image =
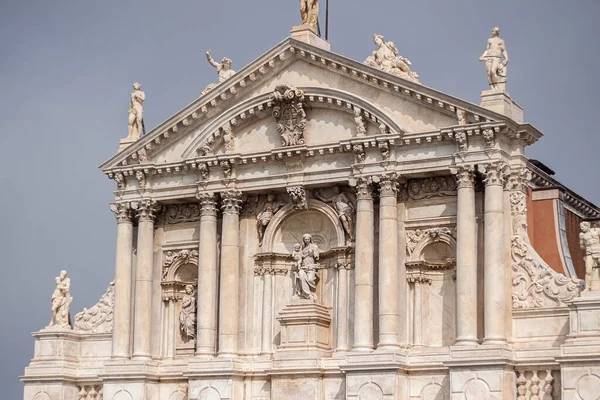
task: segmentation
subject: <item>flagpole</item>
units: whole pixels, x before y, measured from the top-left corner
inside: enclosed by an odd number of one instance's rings
[[[329,0],[326,0],[326,19],[325,36],[325,40],[328,40],[328,35],[329,17],[329,10],[328,3],[329,5]]]

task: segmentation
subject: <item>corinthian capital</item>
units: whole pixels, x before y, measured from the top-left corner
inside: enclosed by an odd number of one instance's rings
[[[457,183],[457,189],[466,188],[474,188],[474,175],[475,169],[473,165],[460,165],[450,169],[451,173],[455,176]]]
[[[118,224],[123,223],[131,223],[132,213],[131,214],[132,209],[130,203],[110,203],[110,209],[115,215]]]
[[[214,192],[206,192],[202,193],[198,193],[196,196],[200,202],[201,212],[201,216],[216,216],[217,212],[216,198]]]
[[[532,178],[531,172],[527,168],[520,166],[521,167],[511,168],[506,177],[506,182],[505,189],[512,191],[519,191],[524,192],[527,186],[527,182]]]
[[[372,179],[363,177],[358,178],[353,178],[349,180],[350,186],[354,187],[356,192],[357,200],[373,200],[372,193]]]
[[[397,197],[399,185],[398,182],[398,177],[395,173],[391,175],[384,175],[379,178],[379,189],[380,197]]]
[[[501,161],[497,161],[487,164],[482,164],[478,165],[478,170],[484,177],[483,181],[486,186],[497,185],[503,186],[505,181],[507,169],[507,164]]]
[[[242,202],[242,194],[240,191],[232,190],[226,192],[222,192],[221,195],[222,202],[221,209],[224,214],[239,214],[241,208]]]
[[[136,210],[137,217],[139,222],[153,222],[156,216],[156,212],[160,210],[160,204],[153,200],[148,199],[148,200],[137,201],[131,203],[132,209]]]

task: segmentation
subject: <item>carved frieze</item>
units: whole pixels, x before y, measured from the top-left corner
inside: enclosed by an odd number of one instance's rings
[[[408,192],[409,198],[416,200],[447,196],[454,196],[457,192],[457,184],[453,176],[439,176],[437,177],[433,177],[421,179],[413,179],[408,182]]]
[[[188,203],[186,204],[171,204],[166,206],[161,219],[164,224],[178,224],[183,223],[196,222],[200,220],[200,206],[196,203]]]
[[[84,308],[83,311],[75,315],[75,319],[74,330],[77,331],[89,333],[109,333],[113,331],[114,290],[114,281],[110,283],[110,284],[106,292],[95,305],[88,309]]]
[[[583,282],[576,278],[570,278],[556,272],[544,262],[531,246],[527,232],[526,197],[525,193],[521,191],[514,191],[510,193],[512,224],[511,253],[512,259],[512,281],[513,291],[512,295],[513,309],[552,307],[565,305],[565,302],[579,296],[583,286]]]
[[[277,124],[277,129],[282,138],[282,146],[294,146],[304,144],[304,138],[303,134],[307,121],[303,103],[304,99],[304,92],[290,85],[281,85],[276,87],[270,98],[275,104],[272,112]]]

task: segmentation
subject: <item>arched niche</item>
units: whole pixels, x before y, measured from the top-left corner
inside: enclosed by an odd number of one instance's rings
[[[427,234],[416,246],[410,257],[410,262],[423,261],[433,263],[447,263],[447,262],[456,260],[456,241],[449,233],[437,233],[434,235]]]
[[[165,259],[163,265],[163,281],[170,282],[179,282],[189,284],[193,284],[197,282],[198,277],[197,272],[198,258],[198,254],[197,250],[183,250],[179,251],[171,251],[165,252]]]
[[[284,207],[273,217],[266,230],[261,251],[265,253],[292,253],[294,243],[302,243],[302,235],[308,233],[312,235],[313,243],[316,243],[321,251],[326,251],[332,248],[345,246],[344,230],[337,214],[330,206],[318,200],[310,199],[308,210],[296,210],[289,204]]]

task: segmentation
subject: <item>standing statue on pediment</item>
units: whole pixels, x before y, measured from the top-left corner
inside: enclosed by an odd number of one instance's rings
[[[203,92],[202,90],[201,96],[209,92],[215,88],[218,84],[222,83],[233,76],[237,72],[232,69],[232,60],[226,57],[222,58],[221,63],[216,62],[211,55],[211,51],[210,49],[206,52],[206,56],[209,63],[212,66],[217,70],[218,76],[218,83],[212,83],[207,86]]]
[[[56,286],[51,298],[52,308],[52,317],[48,327],[57,326],[57,327],[70,329],[71,328],[70,324],[69,311],[72,300],[70,293],[70,280],[67,276],[67,271],[63,270],[58,277],[55,278]]]
[[[508,61],[508,55],[505,46],[504,40],[499,37],[500,30],[497,26],[492,29],[492,37],[488,39],[486,49],[479,58],[479,61],[485,62],[485,66],[488,78],[488,82],[492,90],[506,91],[506,79],[507,73],[506,69]],[[504,60],[500,59],[504,56]]]
[[[136,140],[139,139],[144,132],[143,113],[143,103],[145,100],[145,93],[141,90],[141,86],[139,82],[135,82],[133,85],[134,90],[130,95],[130,107],[128,113],[128,139]]]
[[[317,190],[314,193],[315,198],[327,203],[331,202],[341,222],[347,236],[346,243],[349,244],[354,240],[353,227],[353,216],[355,212],[355,208],[354,205],[346,193],[341,192],[339,187],[335,186],[333,188],[333,195],[329,197],[326,197]]]
[[[266,228],[272,219],[275,214],[285,205],[285,203],[276,201],[274,194],[267,194],[267,201],[263,207],[262,211],[257,215],[256,220],[257,218],[256,228],[259,242],[259,246],[262,246],[263,240],[264,235]]]
[[[320,256],[318,246],[312,242],[312,236],[309,234],[303,234],[303,245],[295,244],[292,256],[295,262],[297,270],[294,273],[295,277],[294,282],[294,298],[302,298],[317,301],[316,288],[319,279],[317,275],[317,271],[319,267],[318,261]]]
[[[319,9],[319,4],[318,0],[300,0],[300,9],[302,21],[302,25],[310,28],[316,32],[317,30],[318,19]]]
[[[581,249],[585,249],[585,255],[584,259],[585,263],[585,291],[600,289],[600,229],[592,227],[590,223],[585,221],[580,224],[581,232],[579,236]]]
[[[185,294],[183,298],[181,311],[179,315],[180,330],[182,341],[185,343],[195,339],[196,335],[196,296],[194,287],[191,285],[185,285]]]
[[[411,62],[404,57],[400,56],[397,48],[394,43],[390,41],[386,43],[383,36],[379,34],[374,34],[374,43],[377,49],[373,51],[372,55],[367,58],[364,63],[369,66],[379,69],[383,71],[414,82],[420,83],[418,79],[418,74],[410,70]]]

